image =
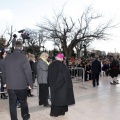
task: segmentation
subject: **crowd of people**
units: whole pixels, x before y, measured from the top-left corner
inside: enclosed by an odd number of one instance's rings
[[[73,88],[72,81],[69,71],[68,67],[62,62],[63,60],[63,55],[60,53],[56,56],[54,61],[48,61],[48,57],[49,57],[48,53],[44,52],[36,59],[34,55],[32,54],[24,53],[23,50],[23,46],[21,42],[20,41],[16,41],[13,51],[7,55],[5,50],[3,56],[5,57],[0,60],[0,67],[1,87],[1,91],[4,92],[4,89],[5,88],[7,88],[8,95],[9,101],[9,107],[11,120],[18,120],[17,115],[17,104],[20,104],[21,112],[21,116],[24,120],[28,120],[30,117],[28,105],[27,101],[27,97],[31,97],[35,96],[31,94],[31,88],[32,90],[35,83],[36,78],[39,86],[39,105],[43,105],[45,107],[51,107],[50,116],[54,117],[58,117],[60,115],[65,115],[65,112],[69,111],[68,110],[68,105],[76,104],[75,103]],[[50,87],[51,99],[51,104],[48,103],[49,92],[48,87]],[[1,96],[8,97],[3,93],[2,93]]]
[[[96,56],[93,58],[81,59],[83,58],[76,58],[73,60],[69,59],[64,61],[64,62],[69,68],[73,68],[71,69],[70,70],[71,76],[75,76],[73,77],[79,76],[77,77],[81,76],[83,79],[83,75],[85,79],[85,81],[92,80],[93,82],[93,87],[95,87],[95,85],[99,85],[99,76],[110,76],[110,84],[113,85],[119,84],[117,79],[118,75],[120,72],[120,63],[119,56],[115,55],[110,57],[101,58],[100,59],[98,55],[94,55]],[[82,70],[80,69],[76,69],[78,68],[83,68],[84,72],[84,75],[79,73],[81,72],[78,70]]]
[[[31,97],[35,96],[31,93],[31,91],[35,85],[36,81],[35,81],[37,78],[37,81],[39,89],[39,99],[38,103],[41,107],[42,104],[45,107],[51,107],[50,116],[54,117],[58,117],[60,115],[65,115],[65,112],[69,111],[68,110],[68,106],[71,105],[75,104],[75,103],[72,80],[72,74],[73,74],[70,68],[71,67],[80,67],[84,69],[84,74],[82,72],[82,77],[84,76],[85,80],[86,81],[90,80],[94,81],[92,83],[93,87],[95,87],[99,85],[99,77],[101,73],[101,71],[105,73],[106,76],[111,76],[110,83],[112,85],[114,85],[119,84],[117,79],[119,72],[119,61],[116,55],[111,59],[107,58],[103,59],[100,59],[98,55],[95,55],[95,58],[83,59],[80,58],[70,59],[65,58],[62,53],[58,53],[55,57],[49,57],[49,54],[45,52],[41,53],[41,55],[40,56],[36,58],[34,54],[26,53],[23,52],[23,46],[21,42],[20,41],[16,41],[12,52],[7,55],[7,52],[3,51],[1,53],[0,68],[1,90],[1,99],[8,99],[9,97],[9,107],[11,120],[18,120],[17,115],[17,106],[18,104],[21,109],[21,115],[23,119],[24,120],[28,120],[30,117],[29,110],[27,102],[27,97]],[[8,96],[4,93],[4,88],[7,88]],[[75,71],[74,76],[78,75],[79,77],[80,73]],[[49,96],[50,96],[51,104],[48,101]],[[50,95],[49,93],[49,86],[50,88]]]

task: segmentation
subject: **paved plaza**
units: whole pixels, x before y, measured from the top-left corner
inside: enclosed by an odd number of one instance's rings
[[[31,117],[30,120],[120,120],[120,84],[116,85],[110,85],[110,77],[109,77],[104,76],[100,77],[100,82],[99,86],[93,87],[92,86],[92,81],[85,82],[84,86],[81,82],[73,80],[74,92],[76,104],[72,106],[69,106],[69,110],[66,114],[65,116],[54,117],[50,117],[50,108],[47,108],[42,106],[38,106],[37,88],[34,88],[33,91],[34,97],[28,97],[28,103]],[[0,120],[10,120],[9,113],[8,100],[6,100],[0,99]],[[17,108],[18,112],[18,120],[22,120],[20,108]],[[119,82],[120,80],[120,75],[118,78]]]

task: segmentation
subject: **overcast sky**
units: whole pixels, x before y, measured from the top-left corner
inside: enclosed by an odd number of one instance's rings
[[[85,8],[86,7],[91,5],[95,11],[96,11],[102,14],[104,18],[105,22],[106,21],[111,18],[115,18],[114,19],[116,23],[120,22],[120,5],[119,0],[0,0],[0,33],[2,33],[5,29],[7,27],[11,25],[13,25],[15,30],[17,31],[27,27],[34,28],[37,22],[41,21],[45,16],[48,17],[54,16],[54,9],[55,11],[59,11],[61,10],[63,5],[65,5],[64,12],[67,16],[71,16],[73,18],[80,18],[80,12],[84,10]],[[94,42],[91,46],[95,49],[99,49],[104,50],[107,52],[112,52],[117,51],[115,52],[120,52],[120,46],[119,42],[120,36],[120,26],[119,24],[118,28],[112,31],[113,36],[112,36],[110,41],[108,42],[102,41],[104,42]],[[51,48],[53,47],[48,47]]]

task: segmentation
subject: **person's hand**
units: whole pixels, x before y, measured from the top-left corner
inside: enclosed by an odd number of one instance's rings
[[[31,90],[32,89],[29,85],[28,88],[29,89]]]
[[[4,84],[3,87],[6,88],[7,86],[8,85]]]

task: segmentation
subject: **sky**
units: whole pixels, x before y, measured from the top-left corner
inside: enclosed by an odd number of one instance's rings
[[[120,20],[120,13],[119,15],[120,8],[119,4],[120,6],[119,0],[0,0],[0,34],[3,33],[4,30],[12,25],[13,25],[13,27],[16,32],[22,29],[27,28],[36,28],[36,24],[41,22],[45,16],[46,17],[48,18],[54,16],[54,11],[60,12],[64,5],[64,12],[67,16],[71,16],[71,17],[76,19],[80,18],[80,16],[82,12],[88,6],[92,6],[93,9],[97,12],[103,15],[104,18],[103,19],[105,22],[112,18],[114,18],[114,22],[119,24]],[[120,25],[118,25],[118,27],[109,32],[112,34],[109,41],[98,41],[94,42],[91,44],[91,48],[108,52],[120,52],[120,46],[119,42],[120,36]],[[52,49],[53,47],[51,43],[51,45],[47,42],[44,46],[49,48],[47,49]]]

